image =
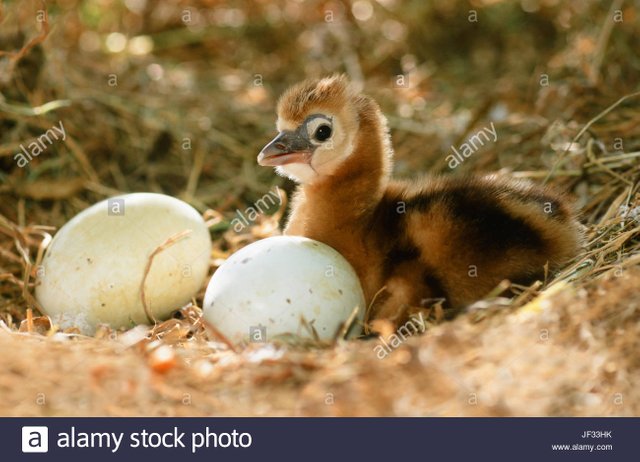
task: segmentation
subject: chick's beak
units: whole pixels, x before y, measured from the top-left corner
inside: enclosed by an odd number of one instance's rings
[[[279,166],[294,163],[309,163],[313,152],[313,145],[303,136],[297,131],[290,131],[286,130],[279,133],[270,143],[265,146],[259,154],[257,160],[259,165],[264,166]]]

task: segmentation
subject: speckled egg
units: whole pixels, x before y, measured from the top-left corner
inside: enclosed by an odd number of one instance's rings
[[[205,321],[211,325],[233,342],[264,342],[286,334],[313,338],[311,325],[321,340],[331,340],[357,308],[357,318],[348,334],[352,336],[360,334],[365,307],[364,295],[358,278],[352,266],[334,249],[320,242],[297,236],[278,236],[261,240],[245,247],[232,255],[214,274],[207,288],[203,305]]]
[[[153,252],[170,238],[190,229],[188,234],[155,255],[145,282],[145,293],[151,313],[158,319],[166,318],[170,313],[188,303],[203,285],[208,273],[211,249],[211,241],[208,229],[199,213],[187,203],[166,195],[149,193],[134,193],[111,198],[96,204],[78,214],[58,231],[48,248],[38,272],[36,297],[46,314],[63,328],[76,327],[86,334],[92,334],[99,324],[106,324],[114,328],[128,327],[149,322],[141,298],[141,286],[147,264]]]

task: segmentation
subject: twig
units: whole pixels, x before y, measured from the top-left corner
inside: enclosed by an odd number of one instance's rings
[[[337,331],[336,335],[334,338],[334,343],[339,340],[345,338],[352,325],[353,325],[357,318],[357,316],[360,310],[360,307],[356,305],[352,311],[349,317],[346,321],[342,323],[340,327]]]
[[[625,183],[629,186],[633,186],[633,182],[625,178],[619,174],[615,172],[601,162],[596,156],[593,152],[593,141],[591,138],[587,143],[587,156],[590,161],[599,167],[600,170],[608,173],[612,176]]]
[[[622,103],[627,100],[635,97],[640,96],[640,92],[636,92],[629,94],[622,97],[615,102],[589,121],[578,133],[557,160],[547,175],[543,183],[546,184],[550,178],[554,175],[555,171],[571,148],[588,129],[596,122],[605,116]]]
[[[72,154],[78,162],[84,171],[87,176],[92,182],[99,183],[99,177],[88,158],[80,144],[76,142],[72,136],[67,135],[66,145],[69,149]]]
[[[35,37],[28,41],[18,52],[0,51],[0,57],[4,56],[8,56],[10,61],[9,64],[9,73],[12,73],[15,65],[21,59],[33,48],[44,41],[47,37],[50,31],[47,9],[45,0],[41,0],[42,8],[45,14],[42,23],[42,27],[40,33]]]
[[[4,101],[0,100],[0,110],[22,116],[32,117],[33,116],[39,116],[63,107],[67,107],[72,104],[70,100],[53,100],[39,106],[33,107],[22,105],[9,104]]]
[[[210,229],[211,228],[224,221],[224,217],[221,213],[216,210],[210,209],[206,209],[202,216],[205,221],[205,226]]]
[[[208,330],[219,340],[226,345],[229,349],[235,353],[238,353],[233,343],[223,334],[215,327],[210,323],[203,321],[204,328]]]
[[[153,250],[148,259],[143,278],[141,283],[140,292],[141,299],[145,313],[148,319],[155,324],[157,324],[157,320],[151,311],[146,300],[145,287],[146,280],[151,268],[155,256],[166,249],[170,247],[183,238],[190,234],[193,230],[187,229],[169,237],[167,240]]]
[[[184,200],[188,202],[192,200],[195,194],[202,171],[205,155],[204,149],[200,148],[196,148],[194,155],[193,163],[183,195]]]
[[[613,27],[614,22],[613,22],[612,17],[615,11],[621,9],[624,0],[614,0],[611,5],[606,17],[599,36],[593,61],[589,71],[589,78],[591,85],[595,86],[598,82],[600,77],[600,71],[606,50]]]
[[[369,334],[369,330],[368,325],[371,312],[376,301],[379,295],[384,292],[387,288],[386,284],[385,286],[384,286],[376,292],[365,312],[365,317],[363,322],[364,326],[364,330],[365,334]]]
[[[36,269],[41,263],[46,249],[52,241],[52,235],[44,231],[35,231],[36,233],[41,235],[43,238],[38,247],[38,250],[35,262]]]
[[[308,322],[304,316],[300,315],[299,321],[303,328],[307,329],[310,334],[312,335],[314,342],[318,343],[322,343],[322,342],[313,323],[315,321]]]
[[[602,164],[614,162],[621,161],[638,157],[640,157],[640,152],[630,152],[632,153],[621,154],[623,155],[609,156],[605,157],[585,163],[583,167],[590,167],[590,166]]]

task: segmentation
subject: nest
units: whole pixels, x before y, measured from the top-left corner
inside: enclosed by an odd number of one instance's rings
[[[605,11],[595,0],[570,6],[527,1],[528,12],[512,2],[480,1],[376,3],[284,2],[282,9],[258,0],[241,9],[175,0],[134,2],[108,7],[68,0],[52,4],[36,1],[0,11],[0,279],[0,351],[5,352],[0,382],[3,415],[638,415],[640,370],[640,146],[639,63],[631,51],[640,47],[636,11],[617,0]],[[286,86],[305,77],[325,74],[344,70],[378,100],[389,118],[396,154],[396,175],[409,176],[417,170],[451,174],[491,172],[553,184],[575,196],[586,230],[585,250],[559,274],[525,288],[505,283],[450,321],[437,305],[426,311],[427,332],[407,339],[382,360],[374,353],[381,339],[324,343],[291,341],[235,347],[201,324],[202,291],[169,320],[120,332],[104,327],[91,338],[58,327],[42,314],[33,295],[36,270],[53,233],[76,213],[107,196],[134,191],[162,192],[189,202],[207,218],[214,240],[211,273],[232,253],[248,243],[277,233],[285,208],[264,215],[238,235],[230,225],[236,213],[277,185],[289,192],[293,186],[255,165],[255,155],[272,134],[276,98]],[[499,133],[496,143],[487,145],[451,173],[442,154],[493,120]],[[35,138],[61,120],[68,135],[63,143],[52,143],[21,168],[14,157]],[[389,335],[388,325],[376,326],[383,339]],[[499,296],[509,286],[515,297]]]

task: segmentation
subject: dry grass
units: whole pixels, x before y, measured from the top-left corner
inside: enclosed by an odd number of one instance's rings
[[[33,21],[40,2],[30,2],[30,8],[0,10],[0,351],[5,361],[0,375],[1,415],[640,415],[640,34],[633,26],[638,13],[623,2],[613,2],[610,12],[596,2],[579,2],[583,6],[540,4],[540,11],[527,17],[509,2],[411,2],[399,10],[375,4],[373,22],[362,22],[345,13],[344,3],[310,2],[302,13],[298,2],[288,2],[281,14],[265,3],[253,2],[239,12],[231,10],[205,10],[206,2],[191,11],[201,19],[188,28],[179,22],[184,11],[181,1],[149,2],[145,13],[114,6],[108,15],[90,3],[63,2],[51,6],[45,25]],[[209,222],[215,240],[210,270],[246,243],[274,234],[284,210],[264,217],[240,236],[229,227],[236,207],[242,209],[282,180],[255,166],[255,155],[273,132],[275,98],[286,85],[307,76],[345,70],[354,78],[362,77],[367,91],[378,99],[389,116],[397,154],[397,175],[408,176],[413,171],[447,172],[443,151],[495,120],[499,141],[475,154],[453,174],[484,170],[544,182],[546,180],[573,193],[582,211],[588,243],[582,253],[560,275],[531,287],[515,287],[516,297],[488,296],[451,321],[443,321],[437,309],[430,313],[430,330],[409,340],[385,359],[378,360],[373,350],[379,340],[338,342],[332,345],[257,344],[235,351],[202,326],[197,305],[185,308],[156,327],[140,326],[124,333],[102,328],[94,338],[61,331],[40,314],[33,293],[34,272],[55,229],[75,214],[106,196],[129,191],[161,191],[192,203]],[[68,136],[21,170],[12,158],[20,145],[63,119]],[[147,54],[110,53],[92,45],[116,29],[130,36],[150,36],[155,48]],[[625,22],[610,24],[611,13],[621,3]],[[469,8],[481,12],[478,26],[465,20]],[[408,76],[407,88],[392,85],[397,74]],[[526,22],[519,36],[508,32],[512,24]],[[109,86],[110,75],[117,75],[118,86]],[[550,85],[539,85],[543,74],[549,76]],[[335,12],[335,21],[327,22],[326,11]]]

